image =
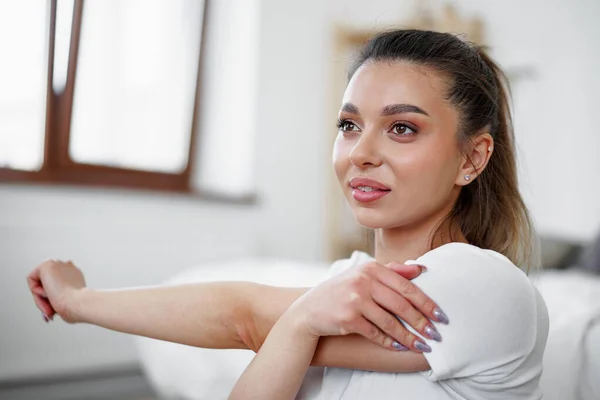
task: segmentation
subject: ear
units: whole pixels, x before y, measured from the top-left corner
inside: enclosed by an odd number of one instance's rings
[[[494,142],[492,137],[488,132],[489,129],[485,129],[480,133],[476,134],[469,144],[466,152],[463,156],[463,161],[456,180],[456,184],[460,186],[465,186],[474,180],[484,170],[488,163],[493,151]]]

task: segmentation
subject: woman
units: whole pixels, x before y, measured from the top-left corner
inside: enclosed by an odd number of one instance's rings
[[[86,322],[125,332],[205,347],[251,348],[258,353],[232,390],[231,399],[292,399],[302,392],[302,384],[315,384],[305,377],[310,365],[328,366],[323,375],[315,377],[320,399],[398,398],[453,399],[540,399],[539,383],[549,318],[543,301],[525,274],[514,265],[530,265],[531,229],[528,214],[518,190],[512,130],[507,99],[501,71],[482,50],[448,34],[402,29],[381,34],[369,41],[352,69],[340,112],[333,157],[335,173],[359,223],[375,231],[375,258],[356,251],[350,259],[333,263],[332,277],[314,288],[276,288],[239,282],[116,291],[96,291],[86,288],[81,272],[70,263],[46,262],[29,274],[29,284],[38,307],[49,317],[57,313],[68,322]],[[427,271],[420,275],[411,264],[426,265]]]

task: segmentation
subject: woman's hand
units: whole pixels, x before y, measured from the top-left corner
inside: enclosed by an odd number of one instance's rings
[[[396,272],[406,266],[396,263],[390,263],[387,267],[372,261],[363,265],[352,268],[322,283],[310,290],[297,300],[293,307],[309,328],[312,335],[319,336],[342,335],[357,333],[386,348],[405,351],[411,349],[427,353],[432,349],[404,327],[396,317],[400,317],[417,331],[432,339],[441,341],[441,337],[429,319],[448,324],[448,319],[441,309],[414,284]]]
[[[27,277],[28,286],[33,296],[35,304],[42,312],[46,321],[52,320],[55,314],[58,314],[65,322],[70,323],[78,322],[75,316],[71,314],[70,309],[73,299],[86,285],[82,272],[70,261],[64,262],[52,260],[48,260],[36,267]]]

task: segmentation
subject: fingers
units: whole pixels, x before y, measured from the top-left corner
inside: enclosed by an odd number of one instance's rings
[[[47,319],[52,320],[55,313],[55,312],[50,303],[45,299],[39,296],[34,294],[33,297],[35,304],[44,315]]]
[[[45,291],[37,274],[33,273],[29,275],[27,279],[29,288],[31,292],[40,296],[47,298],[46,292]]]
[[[34,286],[41,286],[41,284],[39,274],[39,267],[36,267],[27,277],[27,281],[29,288],[33,291]]]
[[[395,316],[399,317],[416,330],[426,337],[438,341],[442,341],[442,337],[433,324],[406,299],[401,295],[395,292],[388,287],[378,282],[372,289],[372,297],[375,302]]]
[[[375,274],[380,282],[405,298],[417,309],[425,316],[430,319],[439,322],[448,324],[448,318],[438,305],[430,298],[417,286],[409,280],[400,275],[388,268],[376,268]]]
[[[359,334],[376,344],[385,348],[400,351],[407,351],[411,349],[403,345],[384,333],[371,322],[365,318],[361,318],[355,322],[354,331]]]
[[[379,329],[382,336],[377,335],[369,339],[376,343],[382,345],[383,347],[397,349],[394,345],[394,340],[408,348],[421,352],[430,352],[431,348],[427,345],[415,335],[406,329],[400,321],[394,316],[373,302],[368,302],[363,309],[363,316]]]
[[[46,293],[42,285],[40,274],[40,265],[33,270],[27,277],[28,286],[32,294],[34,302],[40,310],[44,316],[44,321],[52,320],[56,313],[49,301]]]
[[[423,272],[426,267],[417,265],[408,265],[395,262],[386,264],[386,267],[392,270],[406,279],[411,280],[419,276]]]
[[[36,286],[31,289],[32,293],[47,299],[48,297],[46,294],[45,290],[40,286]]]

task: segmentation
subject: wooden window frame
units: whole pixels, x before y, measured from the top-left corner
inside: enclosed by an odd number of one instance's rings
[[[69,154],[70,129],[73,100],[84,0],[75,0],[74,6],[66,83],[62,93],[54,93],[53,82],[57,0],[50,0],[50,20],[48,46],[48,65],[44,157],[42,167],[37,171],[27,171],[0,167],[0,181],[28,183],[70,184],[91,186],[120,187],[184,193],[192,193],[191,180],[191,172],[194,164],[197,136],[201,78],[203,69],[208,8],[209,0],[205,0],[201,33],[200,47],[193,115],[192,120],[188,161],[186,168],[180,173],[164,173],[78,163],[72,160]],[[206,197],[222,199],[222,195],[203,195]],[[236,202],[247,202],[248,198],[234,200]]]

